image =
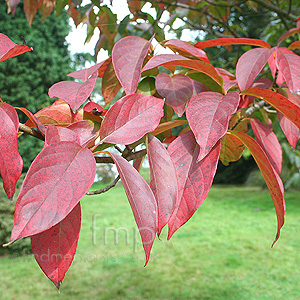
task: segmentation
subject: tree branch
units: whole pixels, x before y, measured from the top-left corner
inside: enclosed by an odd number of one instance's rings
[[[125,158],[129,161],[134,160],[145,155],[148,152],[146,151],[148,150],[144,149],[139,151],[131,153],[123,157]],[[96,163],[114,163],[113,159],[110,157],[95,157]]]
[[[95,195],[100,194],[106,192],[110,189],[115,186],[120,179],[120,176],[118,175],[111,184],[107,185],[105,188],[93,191],[90,191],[85,194],[87,195]]]
[[[245,112],[246,116],[248,117],[253,114],[253,113],[257,111],[267,104],[264,100],[262,100],[260,101],[256,103],[255,102],[253,106],[248,108]]]
[[[19,124],[19,131],[26,133],[30,135],[43,141],[45,140],[45,137],[39,132],[34,129],[31,128],[24,124],[20,123]]]
[[[274,5],[264,0],[253,0],[253,1],[262,6],[266,8],[271,11],[275,12],[279,15],[281,15],[291,21],[293,21],[298,17],[293,14],[281,9],[281,8]]]

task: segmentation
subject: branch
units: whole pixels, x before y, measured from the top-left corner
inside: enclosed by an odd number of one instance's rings
[[[286,18],[291,21],[293,21],[298,17],[293,14],[281,9],[281,8],[270,3],[264,0],[253,0],[253,1],[262,6],[266,8],[271,11],[276,12],[277,14],[282,16]]]
[[[145,155],[147,152],[147,150],[145,149],[132,153],[130,153],[126,156],[123,157],[129,161],[134,160]],[[95,157],[96,163],[114,163],[113,159],[110,157]]]
[[[19,124],[19,131],[26,133],[30,135],[43,141],[45,140],[45,137],[39,132],[34,129],[31,128],[24,124],[20,123]]]
[[[267,104],[264,100],[262,100],[256,103],[251,107],[248,108],[245,112],[246,116],[248,117],[253,114],[253,113],[257,111]]]
[[[90,191],[85,194],[87,195],[95,195],[100,194],[106,192],[110,189],[115,186],[120,179],[120,176],[118,175],[111,184],[107,185],[105,188],[93,191]]]

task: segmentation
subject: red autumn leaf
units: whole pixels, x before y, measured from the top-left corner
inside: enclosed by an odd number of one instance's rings
[[[265,65],[272,53],[273,53],[274,49],[258,48],[250,50],[243,54],[238,61],[236,68],[236,77],[239,87],[241,91],[250,87],[253,83],[255,79],[261,71]]]
[[[243,91],[241,94],[244,95],[251,95],[264,100],[271,105],[276,109],[283,114],[290,120],[299,128],[300,128],[300,107],[296,105],[288,99],[281,95],[273,91],[259,88],[253,88],[253,87]]]
[[[96,167],[95,160],[91,151],[73,142],[59,142],[59,143],[47,146],[37,156],[30,167],[23,183],[15,208],[15,220],[11,238],[11,242],[24,237],[34,235],[44,231],[50,228],[58,223],[66,217],[78,203],[84,194],[85,195],[93,183],[96,172]]]
[[[172,56],[172,54],[167,55],[166,53],[165,55],[161,55],[155,56],[149,60],[149,61],[144,67],[142,71],[142,72],[147,70],[161,65],[165,67],[175,66],[179,66],[189,68],[205,74],[209,76],[214,80],[222,87],[223,81],[222,77],[218,74],[215,68],[210,64],[203,61],[186,59],[184,60],[180,59],[171,58],[167,59],[167,56]],[[177,57],[177,58],[180,56],[178,55],[173,55]],[[154,58],[159,57],[156,59]],[[160,57],[163,56],[165,57]]]
[[[107,59],[97,64],[96,64],[89,68],[84,69],[67,74],[67,76],[78,79],[85,82],[86,81],[88,80],[91,75],[92,75],[97,71],[99,72],[100,67],[102,69],[103,67],[104,71],[105,71],[108,65]],[[110,58],[109,61],[110,63]]]
[[[176,171],[170,156],[169,154],[163,145],[157,138],[152,135],[148,135],[147,142],[147,152],[149,161],[151,178],[150,186],[156,199],[158,208],[158,235],[160,235],[162,229],[168,222],[174,209],[177,202],[178,194]]]
[[[32,51],[34,49],[25,45],[18,45],[16,44],[4,34],[0,33],[0,62],[1,62],[12,57],[14,57],[22,54],[28,51]]]
[[[20,1],[21,0],[8,0],[7,2],[8,8],[7,13],[13,13],[11,14],[15,15],[16,8]]]
[[[35,115],[30,112],[30,111],[23,107],[19,107],[21,108],[16,108],[20,110],[27,115],[30,121],[34,124],[35,124],[39,131],[44,135],[45,135],[46,129],[45,127]]]
[[[0,146],[0,172],[3,182],[3,186],[6,193],[9,199],[12,199],[15,192],[16,183],[22,173],[23,162],[21,157],[18,151],[18,135],[19,121],[17,113],[15,109],[10,105],[6,103],[0,102],[0,135],[1,139]]]
[[[84,106],[83,111],[84,109],[83,118],[83,119],[88,120],[90,120],[96,122],[101,123],[103,119],[102,118],[105,114],[107,110],[108,109],[105,109],[97,103],[95,102],[89,102]]]
[[[82,103],[83,104],[93,91],[97,78],[97,71],[90,78],[83,83],[76,82],[72,81],[62,81],[55,84],[51,86],[48,93],[50,98],[56,97],[60,98],[64,101],[69,104],[73,111],[75,113]]]
[[[134,215],[135,220],[139,229],[146,257],[146,261],[145,266],[146,266],[149,260],[151,250],[155,237],[158,227],[158,215],[157,204],[154,196],[152,191],[149,186],[143,178],[138,172],[127,160],[120,156],[113,153],[108,154],[112,157],[116,165],[124,187],[126,193]]]
[[[139,172],[140,172],[143,162],[145,158],[145,156],[142,156],[134,160],[133,167]]]
[[[227,46],[243,44],[248,45],[258,46],[266,48],[271,48],[270,44],[264,41],[258,39],[246,38],[216,38],[218,39],[214,39],[206,41],[201,41],[195,44],[195,47],[202,49],[210,47],[221,46]]]
[[[293,43],[289,45],[288,49],[299,49],[300,47],[300,41],[297,41],[293,42]]]
[[[282,150],[279,142],[275,134],[271,128],[263,123],[255,119],[250,119],[251,126],[253,130],[256,140],[261,147],[264,151],[273,167],[279,175],[281,173],[282,165]]]
[[[43,0],[45,1],[38,2],[39,10],[41,14],[42,20],[43,21],[50,15],[53,10],[55,6],[55,0]]]
[[[204,92],[192,97],[187,107],[186,117],[200,147],[200,151],[199,160],[203,159],[211,150],[220,138],[227,132],[229,120],[232,114],[235,113],[239,103],[239,96],[238,92],[229,92],[226,96],[215,92]]]
[[[176,66],[178,61],[186,60],[190,60],[189,59],[183,56],[175,54],[162,54],[160,55],[156,55],[151,58],[145,65],[142,70],[142,72],[155,68],[159,66],[163,66],[167,64],[169,65],[167,66]]]
[[[164,103],[163,99],[157,98],[149,95],[131,94],[120,99],[108,110],[101,124],[100,134],[101,142],[116,144],[130,144],[138,140],[146,134],[155,130],[159,124],[160,120],[164,113],[163,108]]]
[[[279,45],[282,41],[291,36],[295,34],[300,32],[300,28],[299,28],[295,27],[297,28],[292,28],[287,31],[283,34],[281,35],[277,42],[277,45]]]
[[[204,84],[196,80],[192,80],[193,84],[193,88],[194,92],[195,95],[201,93],[201,92],[210,91],[210,89]]]
[[[131,94],[135,92],[140,78],[142,67],[143,62],[146,56],[151,44],[153,37],[148,41],[140,37],[134,36],[128,36],[118,41],[114,46],[112,52],[112,60],[116,75],[124,89],[126,94]]]
[[[104,99],[105,105],[106,105],[111,102],[121,88],[121,85],[115,73],[114,68],[112,62],[111,62],[107,68],[103,76],[102,83],[102,95]]]
[[[285,116],[281,113],[277,112],[279,123],[290,145],[294,148],[295,148],[298,141],[300,137],[300,129]],[[293,103],[299,107],[300,107],[300,96],[298,95],[294,95],[288,90],[286,90],[287,95],[289,100]]]
[[[31,237],[31,245],[34,256],[37,262],[45,274],[55,285],[59,289],[61,283],[73,260],[77,246],[79,237],[81,222],[81,214],[80,203],[78,203],[72,211],[59,223],[47,230]]]
[[[221,139],[221,148],[219,160],[226,166],[228,166],[230,162],[234,162],[240,159],[242,155],[245,148],[243,144],[239,139],[234,136],[230,134],[226,133]]]
[[[185,120],[176,120],[172,121],[169,121],[161,123],[158,126],[151,134],[155,136],[159,134],[169,130],[175,127],[187,124],[187,121]]]
[[[191,79],[187,76],[183,74],[176,74],[171,77],[165,73],[161,73],[156,76],[155,86],[157,91],[161,96],[165,98],[165,102],[174,109],[175,112],[181,117],[185,110],[187,104],[193,93],[193,84]]]
[[[44,126],[48,126],[50,124],[62,126],[67,126],[75,122],[83,119],[83,111],[84,110],[80,109],[74,114],[67,103],[61,100],[57,100],[51,106],[43,108],[43,109],[39,111],[35,114],[34,115]],[[29,120],[25,124],[30,127],[35,127],[34,123]]]
[[[281,180],[278,174],[272,166],[267,156],[263,150],[256,141],[249,136],[245,133],[236,131],[229,132],[232,134],[242,141],[242,142],[248,149],[251,153],[257,164],[264,178],[269,190],[273,200],[277,216],[278,228],[276,236],[274,241],[272,247],[278,239],[280,234],[280,230],[284,223],[284,218],[286,207],[285,208],[284,192],[284,188]]]
[[[100,124],[92,121],[90,120],[82,120],[74,123],[68,126],[67,128],[71,130],[77,134],[79,138],[79,143],[84,147],[89,148],[92,144],[93,146],[94,142],[98,137],[99,136]]]
[[[24,0],[23,3],[23,9],[25,13],[27,20],[30,26],[31,24],[32,26],[32,22],[37,12],[37,0]]]
[[[203,50],[199,49],[193,45],[187,42],[179,40],[180,39],[172,39],[168,41],[163,45],[171,49],[175,52],[178,52],[180,55],[187,56],[190,58],[198,58],[208,63],[209,63],[209,61],[206,54]]]
[[[47,127],[47,129],[45,137],[45,147],[51,145],[59,143],[63,141],[75,142],[76,143],[80,144],[80,140],[78,134],[70,129],[63,127],[55,126],[51,124]]]
[[[169,231],[168,238],[169,240],[176,230],[189,220],[205,199],[210,189],[216,171],[218,159],[220,151],[220,143],[218,143],[206,157],[199,162],[197,162],[200,148],[197,144],[193,134],[190,130],[181,135],[170,144],[168,148],[168,151],[175,167],[178,180],[178,200],[169,222]]]
[[[288,87],[292,92],[297,93],[300,89],[300,72],[299,68],[300,62],[300,57],[295,54],[283,53],[279,50],[281,49],[276,49],[277,51],[276,61],[278,69],[282,74]]]

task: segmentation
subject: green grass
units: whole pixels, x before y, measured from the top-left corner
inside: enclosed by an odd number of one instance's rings
[[[286,222],[279,240],[274,247],[270,248],[276,233],[276,217],[272,201],[268,192],[253,187],[249,188],[229,186],[214,186],[203,204],[190,221],[177,231],[169,242],[166,241],[166,229],[162,234],[161,239],[155,241],[148,266],[144,268],[144,253],[139,239],[135,241],[137,230],[123,187],[119,186],[102,195],[85,197],[82,201],[82,227],[77,254],[74,262],[67,273],[59,294],[54,286],[45,276],[31,255],[16,257],[8,256],[0,258],[1,277],[0,284],[1,300],[22,299],[38,300],[57,299],[71,300],[82,299],[171,299],[264,300],[268,299],[289,300],[299,299],[300,259],[300,192],[286,192],[287,211]],[[119,241],[115,244],[112,230],[104,234],[105,229],[112,228],[125,228],[128,234],[126,239],[125,230],[119,232]]]

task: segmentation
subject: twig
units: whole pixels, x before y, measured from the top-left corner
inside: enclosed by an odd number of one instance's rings
[[[280,15],[281,15],[286,18],[290,20],[290,21],[294,21],[297,17],[297,16],[293,14],[281,9],[281,8],[270,3],[264,0],[253,0],[253,1],[262,6],[266,8],[271,11],[275,12]]]
[[[45,137],[39,132],[34,129],[33,129],[26,125],[25,124],[19,123],[19,131],[26,133],[43,141],[45,140]]]
[[[255,112],[262,108],[262,107],[266,105],[266,102],[263,100],[260,101],[256,103],[251,107],[248,108],[245,112],[246,116],[248,117],[254,113]]]
[[[125,158],[129,161],[133,160],[145,155],[147,151],[148,150],[144,149],[139,151],[131,153],[128,155],[123,158]],[[95,157],[96,163],[114,163],[113,159],[110,157]]]
[[[95,195],[100,194],[106,192],[110,189],[115,186],[120,179],[120,176],[118,175],[111,184],[107,185],[105,188],[93,191],[90,191],[85,194],[87,195]]]

